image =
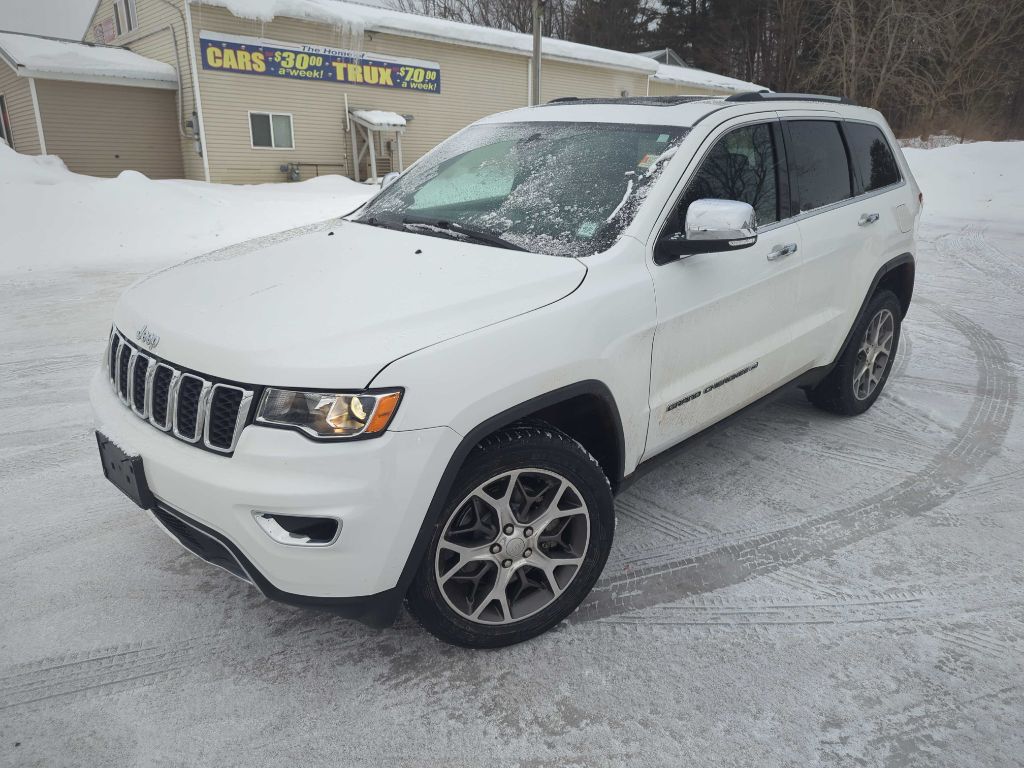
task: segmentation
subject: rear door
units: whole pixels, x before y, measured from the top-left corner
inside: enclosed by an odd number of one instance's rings
[[[751,203],[758,216],[758,241],[754,246],[740,250],[692,255],[660,266],[649,259],[656,294],[657,320],[651,367],[651,417],[645,456],[652,456],[762,396],[790,378],[792,327],[797,317],[801,235],[797,224],[788,218],[784,152],[779,124],[773,115],[741,118],[726,123],[708,137],[699,153],[694,171],[682,180],[674,205],[676,213],[659,231],[682,228],[689,203],[702,198],[731,199]]]
[[[912,234],[914,215],[910,208],[914,202],[914,195],[904,179],[889,139],[879,126],[870,122],[846,119],[842,124],[853,171],[856,195],[851,205],[858,223],[866,253],[859,259],[850,265],[851,277],[847,285],[847,305],[857,310],[878,269],[889,260],[912,250]],[[848,326],[854,323],[851,315]]]
[[[797,368],[801,371],[829,362],[849,329],[849,282],[852,274],[851,265],[867,250],[858,221],[858,212],[850,205],[855,191],[854,178],[838,116],[820,114],[815,116],[783,117],[782,125],[786,141],[792,204],[803,242],[803,265],[799,295],[800,315],[795,325],[793,352]]]
[[[883,254],[898,250],[902,242],[898,208],[904,197],[894,192],[904,185],[889,143],[876,125],[840,118],[836,115],[791,116],[784,114],[782,123],[786,142],[793,210],[798,220],[804,247],[804,267],[801,274],[800,301],[802,316],[797,323],[793,351],[800,371],[830,363],[840,351],[877,269],[884,263]]]

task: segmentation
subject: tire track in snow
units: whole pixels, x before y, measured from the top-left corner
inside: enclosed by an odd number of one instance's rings
[[[934,633],[934,636],[947,643],[960,647],[973,655],[980,655],[1004,665],[1009,660],[1019,659],[1019,645],[999,637],[984,629],[977,627],[956,626],[942,629]]]
[[[610,616],[601,621],[607,624],[688,626],[697,627],[727,626],[734,628],[780,625],[850,624],[918,619],[946,606],[948,598],[926,591],[906,591],[890,590],[881,593],[851,594],[820,599],[759,597],[741,600],[710,597],[704,597],[682,604],[676,603],[649,608],[626,616]]]
[[[294,632],[293,643],[312,653],[329,656],[340,664],[366,657],[381,641],[372,631],[339,634],[336,619],[326,614],[317,614],[297,630],[296,610],[276,610],[271,606],[261,633],[242,636],[231,630],[195,637],[161,637],[150,641],[97,648],[38,659],[0,670],[0,712],[33,705],[44,706],[52,699],[72,700],[119,693],[175,681],[183,686],[195,684],[183,681],[189,677],[205,679],[223,670],[242,675],[252,665],[259,666],[264,655],[280,653],[281,645],[276,636],[283,631]]]
[[[1009,711],[1024,698],[1024,687],[1018,683],[979,692],[968,680],[957,693],[942,692],[914,705],[902,707],[897,703],[867,720],[830,727],[820,741],[818,749],[822,764],[864,764],[865,755],[872,757],[871,764],[899,765],[933,764],[936,754],[943,754],[944,735],[958,728],[970,727],[967,714],[983,710]],[[946,753],[954,765],[959,764],[956,754]],[[983,714],[983,720],[991,721],[993,713]]]
[[[1006,660],[1019,658],[1022,636],[1008,633],[998,636],[970,622],[985,620],[972,617],[1004,613],[1008,605],[1020,600],[1015,591],[986,589],[985,585],[918,586],[843,592],[822,588],[817,583],[787,583],[778,575],[795,570],[788,569],[766,577],[780,586],[782,590],[747,596],[700,595],[601,619],[602,624],[637,626],[654,625],[704,629],[727,625],[730,631],[747,628],[762,629],[772,626],[819,625],[839,626],[902,621],[929,622],[927,634],[943,642],[960,646],[1005,666]]]
[[[1004,252],[989,242],[984,228],[969,223],[955,233],[946,233],[935,240],[936,248],[942,256],[956,260],[978,271],[994,282],[1008,284],[1019,293],[1024,291],[1024,272],[1018,260],[1007,256]]]
[[[750,537],[727,542],[702,553],[601,578],[588,598],[569,621],[576,623],[605,618],[712,591],[815,559],[881,532],[909,517],[921,516],[952,498],[983,465],[998,451],[1008,431],[1017,394],[1017,381],[1004,347],[994,335],[956,311],[929,301],[926,305],[965,337],[976,359],[978,378],[977,391],[968,414],[947,444],[937,453],[923,470],[897,484],[855,504]]]
[[[194,666],[193,658],[211,651],[211,641],[193,638],[165,646],[139,643],[98,649],[61,656],[46,658],[5,671],[0,679],[0,711],[61,696],[111,693],[169,679]]]

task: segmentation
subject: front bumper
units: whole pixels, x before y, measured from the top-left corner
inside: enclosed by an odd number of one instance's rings
[[[157,500],[158,513],[171,515],[226,547],[253,581],[267,596],[287,602],[338,608],[351,615],[365,614],[369,596],[392,602],[402,600],[396,589],[427,509],[446,466],[462,438],[448,427],[388,433],[377,439],[335,443],[315,442],[294,431],[246,426],[231,457],[213,454],[175,439],[136,417],[115,395],[102,371],[92,381],[90,396],[100,428],[128,451],[142,456],[148,486]],[[274,542],[255,522],[253,511],[338,518],[343,526],[337,542],[325,547],[295,547]]]

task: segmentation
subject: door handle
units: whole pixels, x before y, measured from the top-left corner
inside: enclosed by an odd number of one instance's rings
[[[865,226],[873,223],[879,220],[880,217],[878,213],[866,213],[862,214],[858,222],[859,226]]]
[[[773,261],[778,260],[794,253],[799,249],[796,243],[790,243],[785,245],[777,245],[768,253],[767,258],[768,261]]]

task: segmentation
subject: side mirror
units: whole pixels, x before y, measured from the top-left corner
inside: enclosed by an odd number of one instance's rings
[[[688,208],[683,233],[676,232],[664,236],[658,241],[655,254],[656,263],[663,264],[695,254],[736,250],[753,246],[757,241],[755,212],[751,205],[738,201],[714,199],[701,199],[691,203]]]
[[[400,173],[392,171],[386,174],[380,179],[380,185],[381,191],[393,183],[400,177]]]

